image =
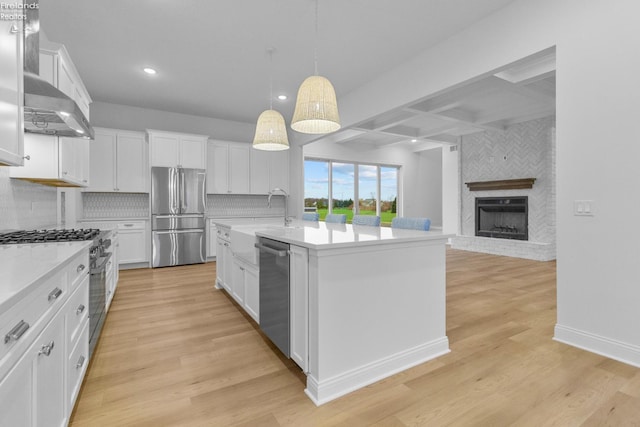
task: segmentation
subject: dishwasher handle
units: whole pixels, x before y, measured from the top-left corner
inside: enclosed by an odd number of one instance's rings
[[[280,257],[284,257],[288,255],[288,251],[286,250],[280,250],[276,249],[263,245],[259,243],[255,243],[254,245],[256,249],[262,250],[266,252]]]

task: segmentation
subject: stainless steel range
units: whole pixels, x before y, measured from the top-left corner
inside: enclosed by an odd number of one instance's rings
[[[77,241],[93,241],[90,250],[90,277],[89,300],[90,335],[89,344],[89,355],[92,355],[103,325],[105,316],[106,293],[106,266],[111,256],[110,248],[111,242],[109,238],[110,231],[102,231],[98,229],[49,229],[47,230],[23,230],[0,234],[0,244],[32,244]]]

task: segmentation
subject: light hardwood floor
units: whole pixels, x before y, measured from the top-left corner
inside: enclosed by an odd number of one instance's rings
[[[214,290],[215,264],[121,272],[120,283],[72,418],[71,426],[337,426],[505,426],[640,425],[640,370],[551,340],[556,319],[555,262],[539,262],[452,250],[447,251],[447,332],[452,350],[449,354],[386,379],[317,408],[303,393],[305,379],[292,361],[281,359],[248,316],[222,291]]]

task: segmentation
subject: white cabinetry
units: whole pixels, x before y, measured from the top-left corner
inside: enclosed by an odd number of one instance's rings
[[[115,192],[144,193],[149,192],[148,185],[148,147],[143,133],[101,128],[94,128],[95,134],[95,139],[90,145],[91,154],[90,171],[90,180],[91,186],[85,191],[100,192]]]
[[[118,248],[120,265],[124,264],[149,262],[149,257],[147,253],[147,248],[149,239],[147,238],[146,221],[127,221],[118,223],[118,238],[119,246]]]
[[[52,186],[69,187],[86,187],[89,183],[89,156],[90,144],[89,140],[78,138],[62,138],[45,135],[27,133],[24,137],[25,156],[24,167],[12,167],[9,175],[13,178],[17,178]]]
[[[289,193],[289,151],[264,151],[255,149],[250,152],[251,159],[250,178],[250,190],[251,194],[266,194],[274,188],[281,188]]]
[[[88,361],[88,348],[89,262],[88,252],[85,248],[80,254],[73,256],[64,262],[41,283],[30,286],[24,296],[0,316],[0,328],[4,343],[0,356],[0,400],[3,404],[0,413],[0,426],[29,426],[33,425],[62,426],[67,425]],[[70,360],[78,367],[72,372],[69,368]]]
[[[23,91],[23,39],[21,31],[12,34],[10,30],[13,24],[21,30],[23,21],[0,20],[0,33],[3,37],[2,48],[0,54],[0,165],[12,165],[19,166],[23,164],[23,136],[24,132],[23,113],[24,96]]]
[[[302,368],[303,372],[308,372],[308,281],[308,249],[291,244],[290,249],[290,357]]]
[[[236,300],[255,321],[259,323],[259,270],[254,266],[245,262],[238,257],[234,257],[233,272],[234,270],[233,283],[233,296]]]
[[[88,120],[90,116],[90,105],[92,101],[64,45],[51,42],[41,43],[39,59],[40,63],[40,77],[52,84],[76,102],[77,105]]]
[[[194,168],[201,169],[206,169],[207,165],[207,158],[206,154],[207,148],[207,136],[193,135],[153,130],[147,130],[149,138],[150,162],[150,166]]]
[[[207,174],[208,178],[207,185],[207,193],[212,194],[249,194],[250,184],[250,174],[249,170],[250,162],[250,145],[248,144],[209,140],[208,146],[209,156],[207,162]]]
[[[217,227],[214,219],[209,219],[208,223],[207,238],[207,257],[209,258],[216,257],[217,249]]]

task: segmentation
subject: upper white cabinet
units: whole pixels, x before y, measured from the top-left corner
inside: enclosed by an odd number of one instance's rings
[[[90,169],[90,178],[91,186],[85,191],[102,192],[117,192],[144,193],[148,192],[148,147],[144,133],[102,128],[94,128],[95,134],[95,139],[90,145],[91,156]]]
[[[24,127],[23,118],[23,106],[24,102],[23,85],[23,40],[21,32],[11,33],[10,28],[14,25],[21,29],[23,21],[0,20],[0,34],[2,34],[2,47],[0,51],[0,165],[13,165],[18,166],[23,164],[23,131]]]
[[[208,147],[207,172],[207,194],[265,194],[277,187],[289,192],[289,151],[272,152],[252,149],[251,144],[209,140]]]
[[[147,130],[149,139],[150,161],[150,166],[177,167],[202,169],[206,169],[207,165],[207,136],[184,134],[171,132],[152,130]]]
[[[90,105],[92,101],[65,47],[60,44],[47,42],[41,45],[39,58],[40,64],[40,77],[52,84],[76,102],[78,106],[88,120],[90,116]]]
[[[19,178],[46,185],[68,187],[87,187],[90,182],[89,172],[90,158],[90,141],[82,138],[67,138],[27,133],[24,137],[25,156],[24,167],[12,167],[9,175],[13,178]]]
[[[208,146],[207,177],[208,175],[207,188],[207,193],[212,194],[249,194],[250,186],[250,145],[242,143],[227,142],[223,141],[209,140]]]
[[[250,149],[251,163],[251,167],[250,194],[266,194],[275,188],[280,188],[289,192],[289,151],[267,151]]]

